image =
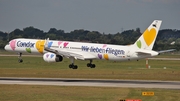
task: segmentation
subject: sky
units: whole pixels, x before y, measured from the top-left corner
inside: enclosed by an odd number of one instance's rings
[[[39,29],[45,31],[43,32],[48,32],[50,28],[54,28],[63,30],[66,32],[70,32],[75,30],[82,29],[92,31],[98,31],[101,33],[111,34],[115,34],[124,30],[128,30],[133,29],[140,28],[142,32],[151,24],[153,20],[163,20],[162,24],[161,29],[176,29],[180,30],[180,0],[0,0],[0,31],[6,32],[10,32],[18,28],[22,30],[27,27],[32,26]]]

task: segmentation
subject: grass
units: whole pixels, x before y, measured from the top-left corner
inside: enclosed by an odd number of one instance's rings
[[[149,69],[147,69],[145,64],[145,60],[136,61],[118,62],[109,61],[101,60],[94,60],[93,63],[95,63],[97,67],[95,69],[87,68],[86,65],[89,61],[80,61],[78,60],[74,62],[80,67],[77,70],[69,69],[68,66],[70,62],[69,59],[64,59],[63,62],[55,63],[47,63],[43,61],[42,57],[23,57],[24,61],[23,63],[18,63],[17,58],[18,57],[7,57],[3,56],[1,57],[0,58],[0,77],[39,77],[60,78],[82,78],[103,79],[124,79],[145,80],[165,80],[180,81],[180,70],[179,65],[180,67],[180,62],[178,61],[157,60],[149,60],[149,65],[152,67]],[[166,67],[166,69],[163,68]]]
[[[116,88],[92,87],[78,87],[58,86],[45,86],[31,85],[33,86],[27,85],[0,85],[0,101],[26,101],[24,100],[33,101],[119,101],[125,99],[140,99],[143,101],[179,101],[180,99],[179,94],[180,96],[180,92],[179,90],[159,89],[154,89],[134,88]],[[142,96],[141,93],[143,92],[147,92],[149,91],[153,92],[156,94],[153,96]]]

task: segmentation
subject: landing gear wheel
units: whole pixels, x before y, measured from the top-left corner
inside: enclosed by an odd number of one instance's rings
[[[95,68],[96,66],[97,65],[93,64],[92,63],[91,68]]]
[[[88,62],[87,67],[94,68],[97,66],[94,64],[89,63]]]
[[[19,59],[18,62],[21,63],[24,61],[21,59]]]
[[[71,64],[70,63],[69,68],[73,68],[73,65]]]
[[[79,67],[77,65],[73,65],[75,66],[71,69],[77,69]]]
[[[92,64],[92,60],[90,60],[90,63],[87,63],[87,67],[94,68],[97,66],[94,64]]]
[[[69,68],[76,69],[78,68],[78,66],[73,64],[71,64],[70,63]]]
[[[70,57],[71,65],[70,63],[69,68],[73,69],[77,69],[79,67],[76,65],[74,65],[74,62],[75,58],[74,57]]]
[[[87,63],[87,67],[91,67],[91,64],[89,63]]]

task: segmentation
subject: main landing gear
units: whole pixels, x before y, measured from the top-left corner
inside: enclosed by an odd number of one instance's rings
[[[23,62],[22,55],[22,53],[19,53],[18,62],[21,63]]]
[[[92,64],[92,60],[90,60],[90,63],[87,63],[87,67],[94,68],[97,66],[94,64]]]
[[[74,65],[74,58],[72,57],[70,57],[71,63],[69,66],[69,68],[76,69],[79,67],[76,65]]]
[[[77,69],[79,67],[76,65],[74,65],[74,59],[75,58],[71,57],[70,56],[71,64],[69,64],[69,68],[73,69]],[[92,60],[90,60],[90,63],[87,63],[87,67],[94,68],[97,66],[94,64],[92,64]]]
[[[76,69],[78,68],[78,66],[73,64],[73,63],[69,65],[69,68]]]

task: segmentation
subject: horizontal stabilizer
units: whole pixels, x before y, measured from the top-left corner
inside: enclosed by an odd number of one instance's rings
[[[159,53],[155,51],[147,50],[139,50],[135,51],[136,53],[141,54],[151,55],[152,56],[160,54]]]
[[[158,53],[163,53],[175,51],[177,49],[168,49],[170,50],[166,50],[158,51]]]

